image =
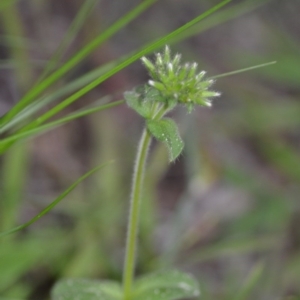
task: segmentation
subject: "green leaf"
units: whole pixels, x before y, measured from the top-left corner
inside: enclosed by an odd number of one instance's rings
[[[147,119],[147,118],[151,118],[155,102],[156,103],[163,103],[164,101],[159,91],[155,88],[153,88],[147,85],[143,85],[145,86],[140,86],[135,89],[132,91],[126,92],[124,93],[124,97],[128,106],[135,110],[137,113]]]
[[[51,293],[51,299],[54,300],[109,300],[118,300],[122,298],[122,292],[120,284],[118,282],[110,281],[100,281],[84,279],[63,279],[56,284],[53,289]]]
[[[165,143],[167,145],[169,152],[169,157],[170,161],[174,161],[181,153],[183,149],[184,145],[184,144],[178,132],[178,129],[176,124],[173,120],[166,118],[159,120],[148,120],[147,123],[147,127],[151,134],[158,140]]]
[[[145,118],[149,118],[151,114],[151,110],[153,105],[153,103],[146,101],[143,99],[142,98],[142,94],[140,93],[136,90],[128,92],[126,92],[124,93],[124,97],[128,106],[135,110],[138,114]]]
[[[200,293],[197,281],[190,275],[185,273],[180,272],[175,270],[170,271],[150,274],[151,275],[146,275],[137,280],[134,286],[133,295],[132,300],[173,300],[185,298],[197,297]]]

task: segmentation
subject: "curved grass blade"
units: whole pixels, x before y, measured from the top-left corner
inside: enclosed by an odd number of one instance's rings
[[[48,77],[43,81],[29,91],[8,113],[2,117],[0,122],[2,126],[9,122],[12,118],[22,110],[29,104],[34,101],[34,99],[53,83],[55,82],[71,69],[79,63],[85,58],[101,44],[116,33],[132,20],[138,16],[157,0],[144,0],[141,4],[137,6],[124,16],[117,21],[110,27],[97,37],[88,44],[76,54],[60,68],[55,72]]]
[[[0,154],[2,153],[14,142],[21,139],[30,137],[55,128],[66,123],[76,119],[96,112],[114,107],[124,103],[124,100],[120,100],[118,101],[117,101],[96,107],[86,108],[70,114],[60,119],[46,124],[23,132],[17,133],[6,138],[0,141]]]
[[[108,165],[112,163],[114,161],[109,161],[107,162],[94,168],[86,173],[78,179],[69,187],[62,193],[50,204],[43,210],[37,215],[27,222],[22,225],[16,227],[12,229],[0,233],[0,237],[2,237],[6,235],[11,234],[24,229],[32,224],[38,220],[44,215],[50,211],[53,208],[62,200],[72,191],[76,188],[78,184],[79,184],[84,180],[93,174],[97,171]]]

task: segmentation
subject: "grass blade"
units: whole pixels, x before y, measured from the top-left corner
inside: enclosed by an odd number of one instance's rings
[[[2,237],[6,235],[11,234],[24,229],[32,224],[38,220],[52,209],[62,200],[72,191],[76,188],[78,184],[79,184],[84,180],[93,174],[97,171],[108,165],[112,163],[114,161],[110,161],[94,168],[86,173],[78,179],[69,187],[62,193],[50,204],[37,215],[27,222],[22,225],[16,227],[12,229],[0,233],[0,237]]]
[[[0,141],[0,153],[3,153],[11,143],[21,139],[30,137],[41,133],[52,129],[71,121],[84,116],[103,110],[117,106],[124,103],[124,100],[121,100],[117,101],[96,107],[89,108],[80,110],[76,112],[72,113],[67,116],[55,121],[46,124],[29,130],[12,135]]]
[[[210,79],[215,79],[229,76],[238,74],[252,70],[264,67],[278,63],[275,61],[271,61],[273,62],[270,62],[253,66],[241,69],[238,70],[225,73],[219,75],[211,76]]]
[[[20,13],[16,5],[10,5],[5,8],[1,13],[1,18],[4,29],[6,33],[7,42],[10,58],[16,63],[14,71],[16,77],[18,89],[19,88],[22,90],[26,90],[31,82],[32,74],[32,67],[30,63],[29,55],[28,50],[26,45],[28,40],[23,39],[23,47],[18,47],[10,42],[16,37],[22,38],[24,35],[24,30],[23,25],[21,21]]]
[[[16,225],[19,216],[23,193],[27,184],[28,178],[29,152],[29,148],[27,143],[20,143],[19,145],[15,146],[3,157],[3,161],[1,171],[1,195],[0,224],[0,230],[6,230]]]

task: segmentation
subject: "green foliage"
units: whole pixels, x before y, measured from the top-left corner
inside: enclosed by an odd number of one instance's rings
[[[0,153],[7,151],[13,144],[21,139],[30,137],[41,133],[82,116],[120,104],[120,102],[99,106],[95,108],[86,108],[54,121],[45,123],[50,118],[54,116],[111,76],[142,56],[163,45],[168,40],[174,37],[220,8],[230,1],[226,0],[163,38],[156,41],[117,63],[109,64],[107,68],[101,68],[96,76],[90,76],[87,81],[83,80],[72,83],[69,87],[65,87],[49,97],[43,98],[40,95],[80,62],[96,48],[137,16],[156,0],[146,0],[122,18],[80,50],[68,61],[56,69],[63,54],[72,40],[83,24],[94,3],[93,1],[86,1],[80,10],[61,45],[45,67],[44,71],[37,82],[0,121],[0,132],[7,135],[0,142]],[[173,161],[182,151],[183,145],[174,122],[168,119],[162,119],[163,115],[172,109],[176,103],[169,98],[167,107],[164,105],[166,98],[157,89],[147,86],[125,95],[128,104],[149,121],[148,124],[149,130],[158,140],[162,140],[162,135],[166,135],[166,143],[170,151],[170,157]],[[81,177],[43,210],[29,221],[24,224],[2,232],[1,236],[21,230],[32,224],[48,212],[63,199],[83,180],[100,168],[95,168]],[[62,296],[72,298],[82,291],[82,297],[91,297],[85,289],[85,285],[90,285],[86,280],[75,283],[76,289]],[[46,112],[40,113],[41,109],[58,98],[59,96],[80,88],[75,92]],[[114,297],[109,291],[109,284],[101,285],[101,289],[105,298]],[[64,284],[62,283],[55,288],[53,293],[55,299],[56,293],[61,294],[60,289],[64,290]],[[15,52],[16,59],[24,60],[24,51]],[[7,24],[13,22],[7,13]],[[142,172],[137,172],[137,177],[142,176]],[[15,11],[11,10],[14,14],[15,21],[17,16]],[[141,182],[137,184],[137,189],[140,189]],[[28,80],[29,76],[19,76]],[[186,295],[179,290],[179,295]],[[158,100],[160,106],[155,105]],[[141,161],[146,159],[145,154]],[[20,31],[20,26],[15,28]],[[147,147],[143,147],[147,153]],[[173,298],[177,296],[173,293]],[[156,121],[152,120],[154,116]]]

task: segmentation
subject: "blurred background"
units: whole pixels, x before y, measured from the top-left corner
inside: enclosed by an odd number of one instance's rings
[[[174,267],[190,272],[199,280],[203,300],[222,299],[300,299],[300,81],[300,2],[296,0],[251,1],[233,0],[225,8],[199,23],[183,38],[170,46],[174,53],[182,53],[183,61],[196,61],[202,69],[212,76],[276,60],[277,64],[235,75],[219,78],[213,87],[223,95],[215,100],[211,109],[197,108],[190,114],[180,108],[172,113],[178,124],[186,145],[184,154],[174,163],[168,164],[167,149],[154,141],[152,145],[144,192],[139,241],[138,274],[158,269]],[[0,214],[1,232],[25,222],[37,214],[86,171],[111,159],[115,162],[94,175],[79,186],[48,214],[22,232],[0,239],[0,299],[23,299],[38,300],[49,299],[50,289],[59,278],[68,277],[103,278],[121,280],[132,168],[137,145],[144,121],[124,104],[117,107],[88,116],[13,146],[0,158]],[[65,36],[67,30],[84,0],[24,0],[14,1],[0,0],[0,115],[5,114],[32,85]],[[59,81],[58,88],[101,65],[117,59],[174,30],[219,2],[218,0],[160,0],[95,51],[81,64]],[[96,1],[92,11],[61,61],[61,65],[90,40],[141,2],[136,0],[118,1]],[[108,95],[115,100],[122,99],[123,92],[146,82],[149,77],[139,61],[112,77],[65,110],[69,112]]]

